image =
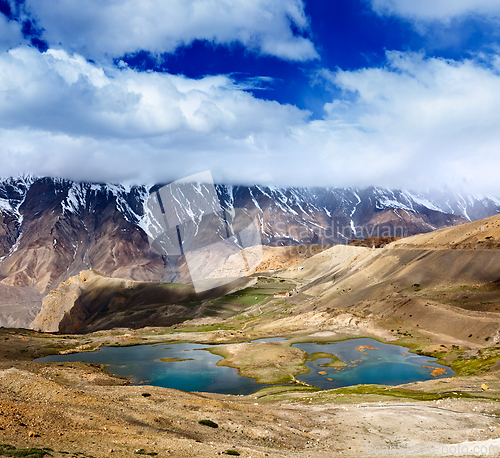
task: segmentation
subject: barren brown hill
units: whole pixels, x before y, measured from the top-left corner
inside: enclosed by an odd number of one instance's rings
[[[42,307],[42,301],[39,293],[34,288],[26,287],[18,287],[7,285],[0,283],[0,326],[7,327],[28,328],[31,323]]]
[[[300,292],[301,298],[310,308],[322,310],[344,309],[377,319],[381,326],[391,329],[409,327],[416,330],[445,335],[462,342],[494,344],[500,342],[500,249],[495,248],[500,236],[500,215],[480,221],[411,237],[394,242],[381,249],[341,246],[334,247],[305,261],[303,270],[290,269],[279,276],[298,279],[304,282]]]
[[[297,245],[281,247],[263,247],[263,258],[260,264],[256,270],[258,272],[269,272],[292,268],[299,267],[304,263],[304,261],[332,247],[329,246],[312,244],[314,245]]]
[[[381,248],[395,241],[400,239],[401,237],[380,236],[382,237],[368,237],[362,240],[358,239],[354,239],[353,241],[349,242],[349,245],[356,246],[361,246],[369,248]]]
[[[392,246],[397,247],[432,249],[493,249],[500,248],[500,215],[496,215],[491,217],[453,227],[445,228],[428,233],[415,235],[395,242]]]

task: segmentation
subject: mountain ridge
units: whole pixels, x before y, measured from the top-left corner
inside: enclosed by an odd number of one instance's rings
[[[162,256],[150,250],[144,219],[146,201],[151,191],[162,185],[131,185],[79,182],[58,178],[24,176],[24,177],[0,179],[0,280],[6,285],[35,287],[42,295],[81,270],[94,269],[106,275],[140,281],[189,281],[175,259],[173,269]],[[500,213],[500,200],[493,197],[482,198],[448,192],[435,193],[436,197],[404,190],[391,190],[378,187],[358,188],[287,188],[256,186],[238,186],[219,184],[215,186],[222,207],[231,215],[238,208],[259,221],[262,244],[273,246],[313,244],[333,245],[371,236],[406,236],[451,226]]]

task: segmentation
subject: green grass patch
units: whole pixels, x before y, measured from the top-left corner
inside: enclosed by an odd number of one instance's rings
[[[144,455],[155,456],[159,454],[156,452],[147,452],[143,449],[140,449],[135,451],[135,454],[142,455]]]
[[[392,397],[399,398],[410,398],[415,400],[426,401],[433,401],[443,399],[453,398],[462,399],[473,399],[481,396],[473,395],[469,393],[457,391],[442,392],[434,393],[420,392],[402,389],[393,389],[387,390],[387,395]]]
[[[225,302],[238,304],[248,306],[252,306],[260,303],[266,299],[270,296],[269,294],[259,293],[246,289],[232,294],[223,296],[219,298],[217,302]]]
[[[498,353],[493,355],[468,359],[458,359],[452,362],[451,365],[452,370],[455,371],[456,375],[465,376],[476,375],[484,373],[489,371],[493,366],[500,358],[500,356]]]
[[[383,385],[356,385],[354,386],[345,387],[329,390],[321,390],[315,387],[299,386],[279,386],[271,387],[260,390],[252,395],[267,401],[282,401],[285,399],[296,402],[319,403],[329,402],[344,403],[360,402],[360,397],[366,402],[386,401],[401,399],[410,399],[418,401],[434,401],[444,399],[498,399],[491,393],[473,393],[458,391],[434,392],[423,392]]]
[[[450,367],[455,372],[456,376],[472,376],[482,374],[487,372],[494,366],[496,362],[500,360],[500,348],[489,347],[477,350],[477,356],[466,357],[466,351],[453,345],[451,350],[447,351],[429,352],[425,351],[425,345],[413,346],[412,351],[417,354],[423,354],[438,358],[437,363]]]
[[[200,419],[198,423],[205,426],[208,426],[212,428],[218,428],[219,425],[216,423],[208,419],[202,419],[201,421]]]
[[[394,388],[383,385],[357,385],[354,386],[339,388],[325,392],[323,396],[312,398],[313,401],[322,402],[329,400],[333,397],[338,401],[342,399],[349,403],[351,396],[363,396],[370,398],[403,399],[411,399],[419,401],[431,401],[454,398],[459,399],[491,398],[487,395],[481,396],[481,395],[458,391],[436,392],[421,392],[398,388]]]
[[[342,395],[346,396],[353,395],[358,395],[379,394],[383,393],[387,395],[387,391],[388,387],[384,385],[356,385],[354,386],[345,387],[332,390],[331,389],[328,393],[335,396]]]
[[[187,326],[180,328],[178,328],[174,329],[174,332],[208,332],[218,330],[236,330],[236,328],[237,327],[228,325],[222,324],[212,324],[214,325],[191,326]]]
[[[264,388],[251,395],[258,398],[267,397],[271,397],[284,394],[293,393],[308,393],[321,391],[320,389],[312,386],[298,385],[279,385],[275,386]]]
[[[49,455],[49,452],[53,450],[46,448],[45,449],[35,448],[17,449],[16,447],[6,444],[0,444],[0,456],[11,457],[36,458],[42,458],[46,455]]]

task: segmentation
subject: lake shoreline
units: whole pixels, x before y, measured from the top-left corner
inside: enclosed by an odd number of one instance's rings
[[[263,388],[279,384],[298,385],[321,389],[328,389],[367,384],[393,386],[405,383],[448,377],[454,375],[450,368],[440,365],[435,358],[410,353],[410,348],[379,342],[369,338],[346,339],[338,341],[311,342],[310,335],[304,339],[262,338],[247,342],[227,344],[201,344],[189,342],[164,342],[146,345],[103,346],[100,352],[69,353],[65,350],[60,354],[40,358],[36,362],[84,362],[105,365],[107,372],[131,379],[133,384],[147,383],[153,385],[190,391],[211,392],[229,394],[250,394],[259,390],[255,383],[263,385]],[[211,356],[198,352],[205,349]]]

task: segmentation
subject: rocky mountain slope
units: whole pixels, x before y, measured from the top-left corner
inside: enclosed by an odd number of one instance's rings
[[[301,290],[301,301],[318,310],[345,309],[363,316],[369,316],[390,329],[409,328],[416,332],[424,332],[445,335],[449,338],[472,344],[494,345],[500,342],[500,329],[498,318],[500,311],[500,215],[452,228],[447,228],[398,240],[380,249],[371,249],[349,246],[336,246],[304,261],[303,268],[299,273],[295,268],[279,275],[285,278],[299,279],[307,283]]]
[[[16,286],[34,286],[41,292],[45,292],[73,274],[90,267],[106,273],[133,279],[150,280],[162,277],[163,260],[149,250],[147,237],[137,224],[139,219],[135,212],[142,213],[140,205],[144,199],[139,188],[126,190],[103,185],[78,184],[61,180],[24,178],[16,180],[7,180],[0,184],[1,215],[0,220],[0,276],[4,284]]]
[[[32,286],[43,294],[71,276],[83,270],[92,268],[106,275],[140,281],[175,281],[181,279],[183,273],[177,267],[178,259],[169,260],[150,249],[144,223],[145,203],[151,191],[160,187],[80,183],[60,179],[21,177],[0,180],[0,278],[2,283],[13,286]],[[239,208],[259,221],[262,243],[273,246],[316,243],[332,245],[358,238],[382,235],[405,236],[459,224],[471,219],[488,216],[500,212],[500,201],[490,198],[441,194],[435,199],[406,191],[394,191],[372,187],[364,189],[319,188],[315,189],[293,188],[289,189],[216,185],[221,206],[229,217]]]
[[[35,288],[29,287],[16,287],[0,283],[0,327],[19,328],[27,328],[39,312],[42,306],[42,299],[40,294]]]
[[[254,304],[253,314],[259,316],[271,303],[286,310],[289,305],[277,305],[279,300],[296,304],[299,315],[313,311],[347,310],[390,323],[393,329],[403,323],[420,331],[444,334],[464,342],[474,343],[487,339],[494,343],[500,342],[498,319],[500,308],[500,215],[483,220],[397,240],[380,248],[372,248],[349,245],[324,246],[316,245],[281,247],[265,247],[263,260],[253,277],[243,277],[224,286],[197,295],[191,285],[174,285],[139,282],[103,276],[87,271],[69,279],[44,297],[42,310],[30,327],[37,330],[68,333],[88,332],[117,327],[140,327],[148,325],[173,325],[192,318],[231,316]]]

